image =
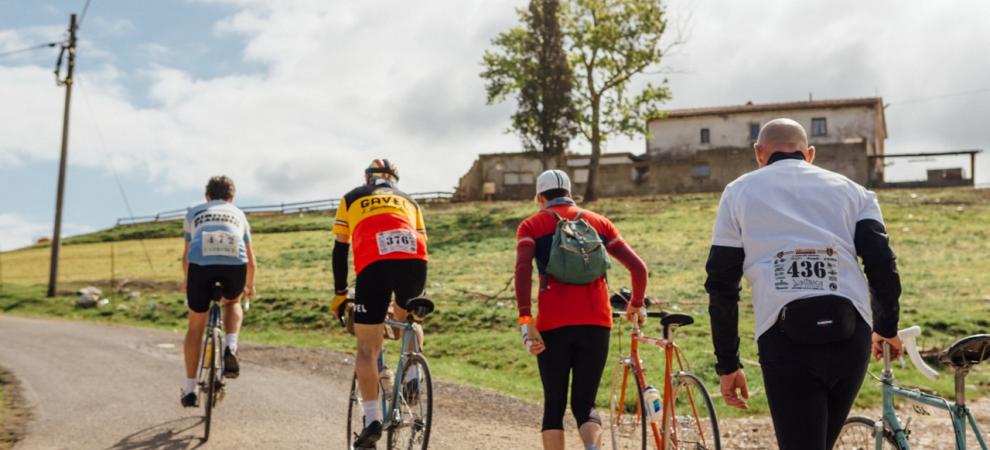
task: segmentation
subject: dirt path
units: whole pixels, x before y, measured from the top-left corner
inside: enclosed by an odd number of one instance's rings
[[[350,356],[329,350],[276,347],[242,344],[241,355],[243,375],[230,383],[227,397],[216,412],[213,436],[207,445],[199,443],[201,410],[182,409],[177,402],[182,375],[180,334],[137,328],[52,320],[28,319],[0,316],[0,362],[21,381],[23,396],[33,416],[24,439],[16,449],[139,449],[256,448],[276,449],[345,448],[344,426],[352,362]],[[435,382],[435,427],[431,449],[539,449],[540,406],[475,388],[449,383]],[[775,449],[770,418],[747,418],[721,421],[724,449]],[[929,445],[935,437],[936,416],[918,417],[914,421],[915,441]],[[990,423],[990,399],[985,398],[972,404],[980,423]],[[579,449],[574,434],[568,432],[568,448]],[[908,409],[904,415],[919,416]],[[933,444],[921,448],[941,448]]]
[[[181,409],[177,399],[182,380],[180,335],[152,330],[74,322],[28,319],[0,316],[0,362],[21,381],[26,402],[33,414],[25,439],[17,445],[18,449],[182,449],[199,447],[201,410]],[[242,351],[242,377],[231,381],[227,397],[216,411],[213,436],[203,448],[263,448],[274,449],[343,448],[349,378],[346,357],[336,352],[245,346]],[[436,427],[431,449],[478,449],[537,448],[537,436],[530,405],[473,389],[440,383],[437,388]],[[497,398],[501,404],[499,411],[486,411],[480,405]]]

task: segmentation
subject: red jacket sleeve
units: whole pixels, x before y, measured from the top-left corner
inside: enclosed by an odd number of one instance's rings
[[[531,235],[527,220],[519,225],[517,232],[516,263],[515,268],[515,291],[518,311],[520,317],[527,316],[532,316],[531,305],[533,261],[535,254],[535,241]]]
[[[515,277],[515,291],[518,311],[520,317],[527,316],[532,316],[531,309],[532,276],[533,268],[533,260],[535,253],[535,245],[529,241],[522,241],[517,244],[516,254]]]
[[[638,308],[643,306],[648,277],[648,270],[645,263],[626,242],[619,240],[607,247],[610,254],[616,259],[630,272],[632,285],[632,293],[631,306]]]

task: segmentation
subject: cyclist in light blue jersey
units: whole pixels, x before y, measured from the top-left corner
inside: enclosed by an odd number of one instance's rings
[[[239,365],[236,357],[238,336],[243,316],[240,300],[241,296],[252,297],[255,291],[255,259],[251,243],[250,227],[244,213],[232,204],[235,188],[233,181],[225,176],[217,176],[210,179],[206,187],[206,202],[189,210],[184,222],[184,234],[185,246],[183,258],[183,267],[185,275],[184,286],[189,310],[187,331],[184,348],[186,372],[186,380],[181,396],[181,404],[186,407],[197,407],[196,378],[202,341],[213,289],[216,282],[221,282],[224,311],[223,318],[225,331],[224,356],[224,374],[226,378],[236,378],[239,374]]]

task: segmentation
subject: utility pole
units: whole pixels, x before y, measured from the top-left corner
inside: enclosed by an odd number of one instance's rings
[[[65,181],[69,132],[70,105],[75,59],[77,20],[76,14],[71,14],[70,19],[68,44],[63,44],[55,71],[56,80],[58,84],[65,86],[65,94],[61,148],[54,227],[51,245],[50,273],[47,296],[52,297],[56,296],[59,259],[59,254],[61,243],[61,225],[64,197],[64,187]],[[68,51],[68,60],[66,76],[64,81],[59,79],[62,56]]]

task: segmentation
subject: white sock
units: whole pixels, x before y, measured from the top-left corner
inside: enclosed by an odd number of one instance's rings
[[[224,348],[230,348],[231,352],[237,354],[237,345],[238,333],[229,333],[225,335],[225,341]]]
[[[380,409],[378,400],[368,400],[366,401],[362,401],[362,405],[364,412],[364,421],[365,425],[369,424],[375,421],[382,421],[382,414]]]
[[[403,383],[407,383],[418,378],[419,376],[419,367],[414,365],[411,369],[406,371],[404,376]]]
[[[586,449],[587,450],[602,450],[595,444],[587,444]]]
[[[184,387],[183,391],[183,395],[186,395],[195,391],[198,380],[195,378],[186,378]]]

